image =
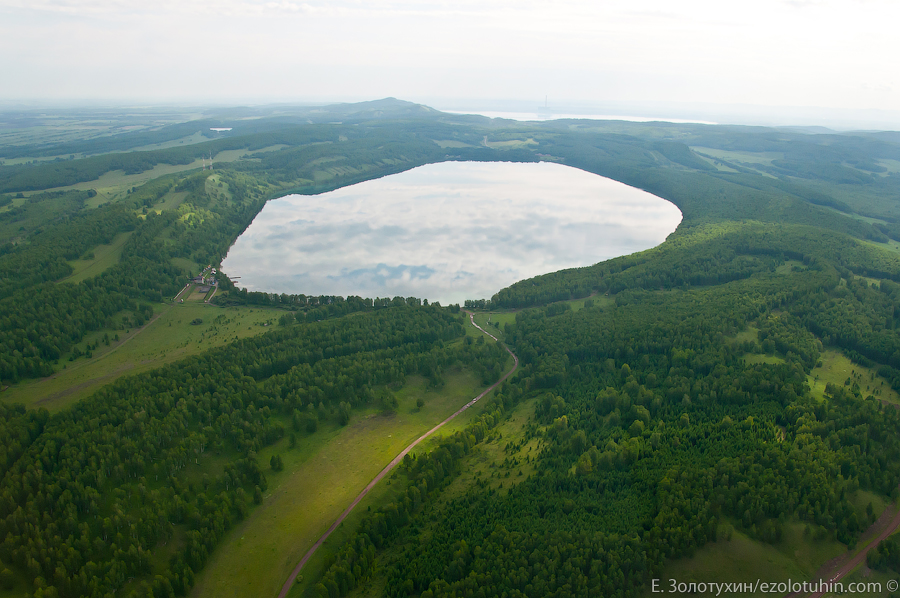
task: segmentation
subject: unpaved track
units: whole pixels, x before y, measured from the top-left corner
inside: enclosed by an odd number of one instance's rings
[[[852,558],[837,569],[828,574],[823,580],[829,583],[839,582],[844,577],[852,571],[865,560],[869,551],[875,548],[884,540],[896,531],[900,525],[900,511],[899,509],[888,525],[879,535]],[[820,598],[827,593],[823,591],[811,594],[809,598]]]
[[[338,518],[307,552],[294,569],[279,593],[278,598],[286,598],[297,577],[304,566],[317,550],[378,482],[384,477],[417,445],[473,405],[498,386],[517,370],[519,362],[517,357],[508,347],[504,347],[514,360],[514,367],[499,380],[447,418],[420,437],[408,446],[387,465],[362,491]],[[466,312],[469,316],[471,323],[482,332],[496,341],[498,339],[476,324],[473,312]]]

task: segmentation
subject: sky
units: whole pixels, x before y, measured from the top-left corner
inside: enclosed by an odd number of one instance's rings
[[[0,0],[1,101],[65,100],[245,103],[350,101],[392,97],[449,107],[469,101],[510,100],[533,103],[602,103],[622,105],[816,107],[830,112],[885,114],[900,110],[900,83],[898,74],[900,2],[881,0],[592,0],[541,0],[365,1],[347,0]]]

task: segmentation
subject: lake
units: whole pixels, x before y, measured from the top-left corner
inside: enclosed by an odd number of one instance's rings
[[[659,245],[677,227],[683,216],[673,204],[641,190],[578,169],[554,163],[443,162],[315,195],[291,195],[270,201],[230,249],[221,269],[248,290],[293,294],[377,297],[412,296],[448,304],[489,297],[518,280],[566,268],[585,266]]]
[[[621,114],[607,114],[560,112],[538,112],[486,111],[482,110],[472,111],[442,110],[447,113],[468,115],[474,114],[492,118],[499,118],[520,121],[543,121],[565,119],[615,121],[623,121],[643,123],[654,122],[668,122],[678,124],[708,124],[712,125],[717,123],[710,121],[691,119],[681,119],[661,116],[657,117],[637,116]]]

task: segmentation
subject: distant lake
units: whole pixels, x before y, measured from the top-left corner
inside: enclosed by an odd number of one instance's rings
[[[653,247],[662,242],[679,224],[683,215],[673,204],[641,190],[584,171],[554,163],[444,162],[365,182],[317,195],[292,195],[269,201],[245,232],[235,241],[221,267],[228,276],[240,276],[237,285],[249,290],[293,294],[377,297],[412,296],[448,304],[489,297],[510,284],[536,275],[586,265]]]
[[[491,118],[499,118],[520,121],[543,121],[563,119],[590,120],[617,121],[623,121],[643,123],[650,122],[669,122],[677,124],[718,124],[710,121],[691,119],[682,119],[658,116],[649,117],[618,114],[605,114],[558,112],[545,111],[539,112],[482,111],[469,111],[443,110],[443,112],[454,114],[475,114]]]

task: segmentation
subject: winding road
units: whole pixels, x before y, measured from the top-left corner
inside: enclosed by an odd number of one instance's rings
[[[338,518],[307,552],[294,569],[280,591],[278,598],[286,598],[297,577],[310,558],[377,483],[387,475],[411,450],[446,424],[474,405],[482,398],[497,387],[518,369],[519,361],[517,357],[508,347],[504,347],[514,360],[514,367],[495,383],[444,420],[410,444],[387,465],[360,493]],[[474,322],[474,313],[466,311],[473,326],[489,337],[497,341],[496,337],[486,331]]]

